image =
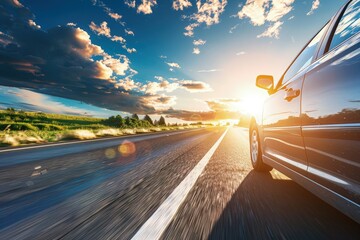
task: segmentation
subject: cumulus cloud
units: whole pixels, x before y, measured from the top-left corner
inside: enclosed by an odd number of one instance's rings
[[[129,48],[125,45],[121,46],[129,53],[133,53],[137,51],[136,50],[135,48]]]
[[[111,36],[110,29],[107,25],[107,23],[108,22],[104,21],[99,25],[101,26],[96,25],[92,20],[89,26],[90,28],[90,29],[98,35],[103,35],[110,38]]]
[[[274,37],[278,38],[281,24],[282,26],[283,22],[279,21],[294,8],[293,7],[294,0],[247,0],[246,4],[242,8],[237,14],[240,19],[245,18],[249,18],[251,23],[255,26],[259,26],[264,25],[267,21],[270,25],[266,31],[257,37]]]
[[[134,0],[125,0],[124,3],[128,6],[132,8],[135,8],[136,6],[136,1]]]
[[[203,45],[207,42],[205,40],[199,39],[198,40],[194,40],[193,43],[195,46]]]
[[[116,87],[122,89],[124,89],[126,91],[131,91],[139,89],[141,86],[141,84],[135,81],[128,77],[121,79],[117,84],[116,82]]]
[[[167,56],[163,55],[160,55],[160,58],[165,59],[167,59]]]
[[[122,18],[122,16],[120,14],[112,12],[108,12],[108,15],[115,20],[118,20]]]
[[[198,0],[196,4],[198,11],[191,18],[195,20],[199,23],[204,23],[208,26],[219,23],[220,17],[220,16],[224,11],[227,4],[227,0],[205,0],[202,4],[202,0]]]
[[[118,75],[120,75],[122,76],[126,74],[126,71],[128,71],[130,67],[130,62],[128,58],[124,55],[119,55],[119,58],[113,58],[112,56],[108,54],[104,54],[103,60],[99,61],[102,63],[106,66],[108,67]]]
[[[310,11],[306,14],[309,15],[313,14],[316,9],[318,9],[318,8],[320,4],[320,0],[314,0],[312,3],[312,5]]]
[[[138,6],[137,11],[139,13],[147,14],[151,14],[152,12],[152,7],[155,5],[157,5],[157,1],[155,0],[142,0],[142,3]]]
[[[153,95],[147,96],[144,98],[146,101],[148,105],[154,106],[154,109],[156,109],[156,112],[153,112],[158,114],[162,112],[162,110],[166,110],[176,104],[176,99],[178,99],[174,96],[168,96],[163,94],[161,95]]]
[[[70,26],[75,27],[78,25],[75,23],[70,22],[66,24],[68,25],[66,26]]]
[[[196,47],[194,49],[193,47],[193,52],[192,53],[197,55],[200,54],[200,49]]]
[[[281,27],[283,23],[283,22],[278,21],[269,26],[263,33],[257,36],[257,38],[264,37],[270,37],[279,38],[279,35]]]
[[[159,82],[149,82],[142,87],[142,91],[143,91],[146,93],[153,95],[159,92],[172,92],[178,88],[180,86],[176,83],[171,83],[166,80],[163,79]]]
[[[111,39],[113,41],[117,41],[123,44],[127,41],[123,38],[124,37],[114,35]]]
[[[172,68],[181,68],[179,64],[174,62],[166,62],[166,64]]]
[[[184,32],[184,35],[187,36],[192,37],[194,34],[194,29],[200,25],[197,23],[193,23],[185,27],[186,32]]]
[[[174,0],[173,3],[172,8],[173,6],[173,9],[178,11],[179,10],[183,10],[184,8],[191,7],[192,5],[190,1],[188,0]]]
[[[131,87],[131,80],[127,77],[137,73],[130,66],[130,61],[126,56],[122,55],[115,57],[109,55],[99,46],[92,43],[89,34],[83,29],[72,26],[57,26],[47,30],[43,30],[29,26],[29,19],[33,20],[34,16],[28,8],[18,6],[9,1],[5,3],[1,9],[0,20],[4,34],[0,34],[0,58],[2,62],[0,66],[0,81],[2,85],[30,89],[35,92],[72,99],[108,109],[140,113],[152,113],[157,112],[152,102],[166,102],[163,96],[154,96],[141,92],[137,92],[139,87]],[[125,80],[117,80],[118,76],[123,76]]]

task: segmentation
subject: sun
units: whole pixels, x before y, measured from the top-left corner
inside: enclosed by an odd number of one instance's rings
[[[268,96],[266,92],[263,92],[256,89],[256,90],[249,91],[241,98],[242,100],[239,104],[239,111],[245,114],[254,115],[261,113],[264,101],[267,97]]]

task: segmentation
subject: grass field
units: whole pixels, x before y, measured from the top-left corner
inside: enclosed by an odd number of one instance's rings
[[[200,127],[200,125],[178,126],[154,125],[144,120],[140,120],[137,116],[134,118],[117,116],[106,119],[88,117],[36,112],[17,111],[12,108],[7,110],[0,110],[0,146],[16,146],[26,144],[31,144],[51,142],[73,139],[90,139],[107,136],[117,136],[142,133]]]

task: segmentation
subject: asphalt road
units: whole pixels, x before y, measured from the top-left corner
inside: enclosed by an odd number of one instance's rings
[[[360,239],[360,226],[276,170],[266,174],[254,172],[251,168],[247,129],[232,127],[230,128],[212,128],[196,130],[104,139],[93,141],[12,150],[0,151],[0,239],[143,239],[147,236],[157,236],[161,239]]]

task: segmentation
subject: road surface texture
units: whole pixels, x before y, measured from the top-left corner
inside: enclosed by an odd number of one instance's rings
[[[266,173],[258,173],[252,170],[249,153],[248,132],[245,128],[231,127],[214,127],[212,128],[103,139],[91,141],[54,144],[40,147],[29,147],[0,150],[0,239],[192,239],[360,239],[360,226],[276,170]]]

